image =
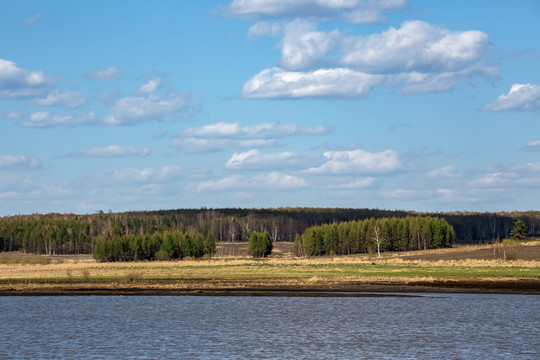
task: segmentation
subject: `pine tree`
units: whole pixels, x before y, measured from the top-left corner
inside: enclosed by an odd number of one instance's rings
[[[526,226],[522,221],[518,220],[514,221],[514,226],[510,233],[511,238],[515,240],[522,241],[524,241],[527,237],[527,230],[528,230]]]

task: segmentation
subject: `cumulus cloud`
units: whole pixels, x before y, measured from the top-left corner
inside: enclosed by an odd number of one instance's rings
[[[297,154],[293,152],[286,152],[266,154],[262,154],[257,150],[251,150],[241,153],[234,153],[224,167],[230,170],[258,170],[262,169],[266,170],[273,169],[283,169],[288,167],[300,165],[300,160]]]
[[[139,149],[134,147],[123,147],[116,145],[111,145],[106,147],[98,147],[87,150],[78,151],[72,152],[65,156],[72,157],[96,157],[100,158],[113,157],[126,157],[133,156],[142,157],[147,156],[151,153],[149,148],[143,148]]]
[[[40,163],[35,159],[26,155],[18,154],[0,154],[0,170],[9,170],[14,171],[25,170],[29,170],[36,169],[41,167]]]
[[[300,98],[304,97],[349,98],[361,98],[366,97],[373,86],[384,83],[385,79],[384,76],[367,74],[345,68],[323,69],[307,72],[291,72],[275,67],[273,68],[264,70],[245,83],[243,87],[243,97],[248,98]]]
[[[89,79],[90,80],[121,80],[123,77],[122,70],[116,67],[110,67],[105,69],[87,73],[85,74],[85,78]]]
[[[243,97],[248,98],[277,98],[322,97],[357,98],[365,97],[373,86],[398,87],[400,93],[442,92],[451,90],[456,82],[472,83],[475,77],[492,78],[498,74],[498,67],[487,65],[487,56],[492,45],[487,34],[480,31],[453,31],[421,21],[406,21],[398,28],[391,27],[385,31],[364,36],[349,36],[337,30],[321,31],[317,29],[317,24],[314,20],[298,19],[284,24],[279,66],[263,70],[245,83],[243,89]]]
[[[20,125],[24,127],[45,128],[51,128],[59,126],[72,126],[86,124],[91,124],[95,123],[96,119],[95,114],[91,111],[89,112],[78,116],[66,115],[55,115],[48,112],[38,112],[31,114],[29,118],[23,120]]]
[[[139,88],[138,93],[149,93],[153,92],[158,89],[158,88],[161,84],[161,80],[159,79],[154,79],[150,80],[145,83]]]
[[[155,120],[160,120],[168,115],[177,114],[187,109],[190,104],[188,94],[178,94],[172,93],[165,97],[161,97],[151,93],[145,96],[135,96],[122,98],[118,100],[111,106],[112,114],[104,118],[103,121],[106,125],[113,126],[138,124],[146,121]]]
[[[313,174],[386,174],[394,172],[403,168],[396,151],[392,150],[387,150],[383,152],[374,153],[358,149],[349,151],[330,151],[323,154],[326,160],[322,165],[308,169],[307,172]]]
[[[494,101],[488,104],[484,108],[484,110],[493,111],[529,111],[540,110],[540,86],[532,84],[514,84],[507,95],[501,95]]]
[[[297,20],[290,23],[285,26],[285,34],[282,43],[282,58],[280,63],[281,67],[290,70],[306,69],[315,66],[326,66],[330,61],[326,55],[330,50],[335,48],[339,42],[340,36],[339,32],[336,30],[329,32],[316,31],[316,23],[302,20]]]
[[[267,173],[263,173],[246,180],[239,176],[233,176],[225,178],[219,180],[203,182],[197,185],[197,191],[229,191],[239,190],[244,191],[248,190],[261,191],[287,191],[294,190],[306,187],[307,185],[306,181],[301,177],[288,175],[277,171],[275,172]]]
[[[8,60],[0,59],[0,98],[10,98],[15,99],[36,97],[42,95],[46,89],[54,83],[53,79],[47,76],[41,71],[36,72],[23,69],[18,67],[16,63]]]
[[[221,7],[217,10],[226,16],[249,20],[280,18],[290,18],[315,17],[327,19],[332,18],[341,18],[353,23],[374,23],[384,21],[386,18],[384,14],[387,11],[403,9],[407,4],[407,0],[350,0],[336,1],[314,0],[235,0],[229,5]]]
[[[490,44],[488,35],[479,31],[452,32],[421,21],[405,21],[398,30],[392,27],[382,33],[350,38],[343,40],[348,49],[342,59],[343,64],[371,73],[428,72],[444,72],[461,70],[482,61]]]
[[[77,108],[85,104],[86,100],[85,96],[81,93],[77,91],[71,90],[64,91],[60,90],[54,90],[48,94],[45,98],[32,100],[31,104],[37,106],[56,106],[66,108]]]

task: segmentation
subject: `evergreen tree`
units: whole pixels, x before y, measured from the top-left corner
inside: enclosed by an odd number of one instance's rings
[[[206,238],[205,243],[205,253],[210,257],[216,253],[216,244],[214,239],[214,235],[211,233],[209,233]]]
[[[273,246],[268,233],[267,232],[261,233],[256,232],[252,232],[249,239],[249,243],[248,252],[254,257],[265,257],[271,254],[272,248]]]
[[[514,226],[510,233],[511,238],[515,240],[522,241],[526,239],[528,234],[527,231],[528,230],[526,226],[522,221],[518,220],[514,222]]]

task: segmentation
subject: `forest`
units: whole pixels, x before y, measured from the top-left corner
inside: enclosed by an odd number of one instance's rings
[[[528,228],[528,234],[532,236],[540,234],[540,211],[485,213],[466,212],[438,213],[424,213],[396,210],[329,208],[287,208],[265,209],[238,209],[234,208],[214,209],[202,208],[114,213],[100,211],[96,213],[83,215],[71,214],[39,214],[8,216],[0,218],[0,251],[20,251],[41,254],[92,254],[98,241],[116,237],[149,236],[157,233],[172,232],[195,234],[199,232],[204,240],[211,233],[216,242],[247,242],[253,232],[263,233],[267,232],[272,242],[281,241],[293,241],[297,235],[302,235],[309,227],[343,222],[390,218],[402,219],[422,216],[443,219],[455,230],[455,242],[464,243],[488,242],[494,239],[508,237],[515,220],[522,220]]]
[[[337,255],[378,252],[379,256],[381,251],[395,251],[424,250],[443,247],[450,247],[456,240],[456,235],[453,227],[442,218],[420,216],[414,217],[408,216],[404,218],[394,217],[362,220],[319,225],[307,228],[303,236],[296,236],[295,243],[295,253],[302,256]]]

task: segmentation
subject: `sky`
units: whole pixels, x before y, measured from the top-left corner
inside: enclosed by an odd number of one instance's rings
[[[0,13],[0,216],[49,212],[88,214],[94,212],[213,207],[271,208],[280,207],[340,207],[438,211],[504,211],[540,209],[540,1],[454,0],[429,1],[401,0],[355,0],[103,1],[3,1]]]

